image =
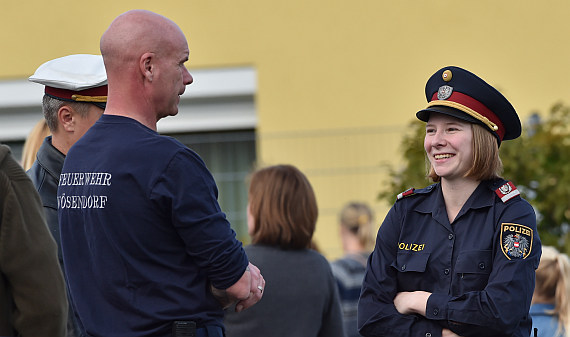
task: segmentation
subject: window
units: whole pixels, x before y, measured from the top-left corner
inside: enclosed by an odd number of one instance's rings
[[[249,243],[246,212],[247,202],[247,178],[253,168],[256,158],[255,134],[253,130],[246,130],[242,131],[209,132],[199,133],[169,134],[193,150],[201,156],[214,178],[218,187],[219,202],[222,209],[226,214],[227,218],[236,232],[238,239],[245,243]]]

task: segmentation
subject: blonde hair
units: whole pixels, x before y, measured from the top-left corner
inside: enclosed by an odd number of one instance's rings
[[[360,202],[350,202],[342,208],[339,218],[340,225],[346,228],[351,233],[358,237],[360,243],[363,248],[368,251],[372,250],[374,245],[374,235],[373,231],[374,215],[368,205]]]
[[[555,307],[552,313],[558,317],[558,324],[557,336],[563,331],[570,332],[570,304],[569,300],[570,288],[570,261],[567,255],[559,252],[556,248],[549,246],[543,246],[541,259],[538,267],[536,271],[536,278],[535,293],[547,298],[553,298]]]
[[[51,134],[46,122],[47,121],[43,118],[39,121],[38,121],[27,137],[24,145],[21,159],[22,165],[25,171],[29,170],[35,161],[37,153],[42,144],[44,139]]]
[[[488,131],[478,124],[471,124],[473,135],[472,145],[473,153],[473,158],[472,165],[468,172],[465,173],[464,177],[468,178],[472,178],[479,181],[492,179],[500,177],[503,170],[503,165],[499,155],[499,150],[496,138]],[[428,177],[432,179],[432,181],[437,182],[441,179],[436,173],[430,163],[429,165]]]

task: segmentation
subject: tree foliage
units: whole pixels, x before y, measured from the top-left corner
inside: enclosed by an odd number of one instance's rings
[[[521,192],[522,196],[536,209],[539,234],[543,245],[552,245],[567,253],[570,253],[570,215],[570,148],[570,107],[557,102],[542,121],[536,113],[525,123],[522,136],[515,140],[503,142],[500,149],[500,154],[504,167],[503,176],[514,183]],[[379,192],[379,199],[384,200],[391,205],[394,201],[397,194],[411,187],[422,188],[432,183],[426,176],[428,166],[423,145],[425,130],[425,122],[414,121],[409,124],[409,133],[405,135],[400,145],[403,155],[403,164],[400,168],[386,164],[391,179],[389,184]]]

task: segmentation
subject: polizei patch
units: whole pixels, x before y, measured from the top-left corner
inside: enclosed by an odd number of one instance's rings
[[[532,248],[533,232],[531,228],[523,225],[511,223],[501,223],[501,234],[500,238],[501,244],[501,248],[504,254],[509,260],[514,259],[525,259],[530,253]]]

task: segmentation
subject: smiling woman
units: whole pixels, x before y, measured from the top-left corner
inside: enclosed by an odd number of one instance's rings
[[[541,245],[536,231],[536,216],[530,204],[521,198],[514,184],[500,177],[502,166],[498,149],[502,141],[517,138],[521,132],[520,122],[512,105],[496,90],[474,74],[458,67],[446,67],[433,74],[426,84],[427,107],[415,115],[426,124],[424,147],[430,166],[429,177],[436,183],[421,190],[409,190],[400,194],[380,227],[374,251],[369,259],[359,304],[358,317],[360,332],[363,336],[530,336],[531,321],[528,313],[534,287],[534,273],[540,258]]]
[[[458,119],[444,114],[434,113],[427,124],[424,145],[431,167],[430,171],[433,171],[437,177],[444,177],[449,180],[456,178],[461,179],[466,176],[470,169],[473,158],[472,143],[473,135],[470,123]]]
[[[424,145],[430,163],[430,167],[428,177],[435,182],[440,181],[441,175],[437,173],[433,165],[431,156],[429,156],[429,147],[431,147],[431,142],[428,145],[428,140],[433,141],[433,134],[436,130],[433,129],[433,123],[443,118],[448,120],[449,128],[448,133],[452,135],[471,133],[472,141],[470,141],[472,158],[467,158],[467,165],[470,165],[469,170],[465,172],[464,177],[470,177],[476,180],[486,180],[500,177],[503,168],[501,160],[499,156],[499,151],[496,138],[481,125],[469,123],[448,116],[444,114],[436,114],[430,118],[430,122],[426,124],[426,135]],[[433,157],[436,159],[450,158],[454,154],[437,154]]]

